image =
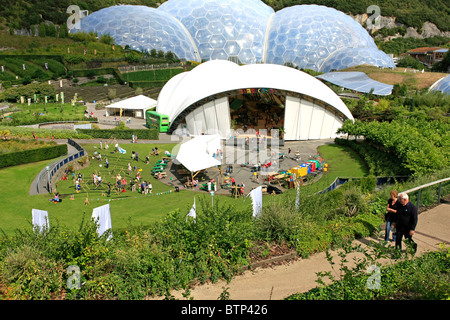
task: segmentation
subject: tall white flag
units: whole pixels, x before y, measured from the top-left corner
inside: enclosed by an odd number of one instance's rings
[[[254,189],[250,192],[250,196],[252,200],[253,208],[253,216],[256,217],[261,213],[262,207],[262,186],[260,186]]]
[[[186,220],[187,220],[190,215],[191,218],[192,216],[195,221],[196,217],[196,211],[195,196],[194,198],[194,203],[191,209],[188,214],[187,213]]]
[[[98,223],[98,229],[97,231],[100,237],[104,232],[112,228],[110,209],[110,205],[108,204],[107,204],[93,209],[92,218],[92,219]],[[111,237],[111,234],[108,238],[109,241]]]
[[[38,231],[42,231],[44,228],[49,229],[48,212],[43,210],[33,209],[32,210],[32,222],[33,228],[40,230]]]

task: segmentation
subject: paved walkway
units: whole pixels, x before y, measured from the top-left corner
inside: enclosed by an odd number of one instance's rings
[[[317,272],[332,270],[326,258],[325,253],[319,253],[313,255],[306,259],[298,259],[292,262],[265,268],[257,268],[251,271],[247,271],[240,275],[233,278],[230,283],[222,281],[212,284],[211,283],[197,286],[191,289],[191,296],[195,300],[217,300],[224,288],[228,288],[228,292],[231,300],[278,300],[283,299],[295,293],[301,292],[305,292],[317,286]],[[439,249],[439,245],[443,243],[450,246],[450,203],[443,203],[436,207],[420,214],[415,236],[413,238],[418,245],[417,256],[425,252]],[[372,240],[380,242],[381,238],[364,238],[366,239],[354,240],[356,244],[361,243],[365,244]],[[184,299],[181,295],[184,291],[172,293],[177,299]]]
[[[31,184],[30,186],[30,190],[29,194],[32,195],[43,194],[47,194],[48,192],[48,176],[46,167],[44,167],[41,171],[35,178]],[[63,139],[65,140],[54,140],[59,144],[67,144],[68,148],[68,152],[67,155],[65,155],[52,162],[53,163],[48,166],[52,168],[52,164],[57,162],[69,156],[78,152],[74,147],[67,143],[67,139]]]

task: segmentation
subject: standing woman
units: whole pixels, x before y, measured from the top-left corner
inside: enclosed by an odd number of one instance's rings
[[[396,220],[396,216],[398,207],[398,193],[395,189],[390,192],[390,198],[388,201],[387,209],[387,213],[385,215],[386,226],[385,233],[385,241],[388,242],[389,240],[389,236],[392,229],[392,234],[393,242],[397,241],[396,240],[396,233],[394,229]]]

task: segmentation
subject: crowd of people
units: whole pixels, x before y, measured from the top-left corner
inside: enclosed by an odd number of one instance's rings
[[[91,182],[83,180],[83,176],[81,172],[77,174],[74,172],[71,173],[73,184],[77,194],[83,190],[90,191],[91,188],[98,189],[102,191],[106,188],[105,194],[109,197],[112,191],[123,193],[128,190],[132,192],[138,192],[144,194],[152,194],[152,183],[147,179],[142,179],[142,168],[139,168],[143,161],[139,161],[139,153],[133,150],[131,153],[131,158],[125,168],[121,168],[116,165],[113,166],[111,171],[107,170],[110,177],[110,181],[106,182],[99,171],[92,172],[92,178]],[[95,151],[91,157],[96,160],[100,161],[99,167],[102,167],[104,162],[105,169],[110,169],[110,163],[108,157],[102,158],[101,152],[108,150],[109,146],[108,142],[100,141],[100,150],[99,152]],[[150,162],[150,156],[155,156],[160,154],[157,146],[152,149],[152,152],[147,155],[144,162],[148,165]],[[119,152],[121,148],[116,141],[115,146],[114,153]],[[65,180],[70,176],[67,168],[63,180]],[[137,137],[133,136],[133,141],[136,142]],[[54,201],[56,197],[50,200]]]

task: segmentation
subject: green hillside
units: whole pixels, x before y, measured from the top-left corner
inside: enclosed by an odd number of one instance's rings
[[[332,7],[349,14],[361,14],[366,13],[368,5],[379,5],[381,16],[396,17],[396,21],[411,27],[421,28],[424,22],[428,21],[434,23],[442,31],[450,31],[450,4],[448,1],[432,0],[330,0],[261,0],[277,11],[290,6],[301,4],[318,4]],[[152,7],[157,7],[157,3],[162,3],[166,0],[46,0],[42,1],[34,0],[3,0],[0,9],[0,26],[3,18],[3,24],[10,28],[15,29],[30,28],[30,26],[39,24],[45,20],[51,21],[57,25],[61,25],[65,24],[69,15],[65,12],[70,5],[77,5],[83,10],[87,10],[91,13],[103,8],[119,4],[123,4],[144,5]]]
[[[348,14],[362,14],[366,13],[367,9],[370,5],[376,5],[380,7],[380,15],[387,17],[396,17],[396,21],[410,27],[421,28],[424,22],[428,21],[434,23],[442,31],[450,31],[450,4],[448,1],[434,0],[262,0],[267,4],[277,10],[290,6],[300,4],[317,4],[332,7]]]

